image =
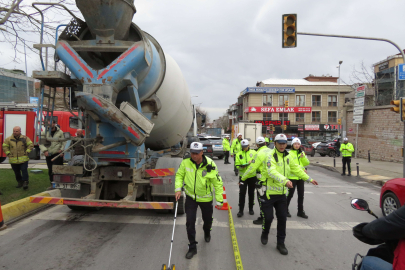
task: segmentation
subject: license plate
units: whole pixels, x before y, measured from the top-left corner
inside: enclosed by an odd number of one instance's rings
[[[67,183],[52,183],[53,188],[65,189],[69,189],[80,190],[80,183],[71,183],[73,184]]]

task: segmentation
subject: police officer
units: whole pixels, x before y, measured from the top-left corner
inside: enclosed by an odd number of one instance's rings
[[[351,176],[351,160],[352,154],[354,151],[354,149],[353,144],[352,144],[348,142],[348,138],[344,138],[344,140],[340,147],[340,152],[342,153],[342,157],[343,169],[342,176],[346,175],[345,174],[345,171],[346,165],[347,163],[348,175],[349,176]]]
[[[289,188],[293,187],[292,182],[287,178],[291,172],[295,174],[300,178],[316,185],[318,184],[315,180],[311,179],[298,165],[290,161],[291,158],[286,150],[287,144],[287,137],[283,134],[278,134],[275,138],[275,148],[267,155],[259,155],[263,152],[259,152],[258,157],[255,161],[253,169],[260,168],[261,174],[261,184],[263,185],[260,191],[260,198],[262,201],[262,210],[264,214],[264,220],[262,229],[261,242],[264,246],[267,244],[270,227],[273,220],[273,207],[275,207],[277,219],[277,248],[282,255],[287,255],[288,251],[285,245],[286,230],[287,210],[287,201],[286,194]]]
[[[248,178],[244,180],[241,180],[241,176],[239,178],[239,212],[237,213],[237,217],[242,217],[244,213],[243,212],[245,204],[246,192],[248,189],[249,209],[249,214],[254,216],[254,209],[253,211],[254,201],[254,194],[255,186],[257,179],[255,173],[253,176]],[[235,157],[235,164],[239,171],[240,175],[244,175],[246,171],[248,166],[254,158],[256,154],[256,151],[250,149],[248,140],[245,139],[241,141],[242,151],[238,152]]]
[[[204,236],[205,242],[210,242],[211,238],[210,231],[211,231],[213,215],[213,197],[215,192],[215,198],[218,206],[222,208],[223,200],[222,194],[223,192],[223,184],[222,179],[219,175],[216,164],[208,157],[203,154],[203,145],[198,142],[193,142],[190,147],[191,157],[183,160],[176,174],[175,181],[175,192],[176,202],[180,197],[184,181],[184,190],[186,194],[185,210],[186,214],[186,226],[189,243],[189,249],[186,255],[186,259],[191,259],[197,252],[196,232],[195,227],[197,208],[200,207],[202,213]]]
[[[269,146],[270,142],[269,138],[267,136],[263,139],[265,139],[266,145],[267,146]]]
[[[307,219],[309,217],[305,213],[303,206],[304,196],[304,181],[297,176],[293,173],[290,173],[289,177],[294,187],[289,189],[287,200],[287,207],[289,207],[292,198],[295,192],[296,187],[297,188],[298,196],[298,211],[297,216]],[[291,156],[290,162],[296,163],[305,173],[306,171],[305,167],[309,165],[310,162],[303,151],[301,149],[301,142],[299,138],[294,138],[292,141],[292,147],[288,154]],[[289,210],[286,217],[291,217]]]
[[[260,171],[257,170],[257,163],[255,165],[255,159],[256,161],[259,155],[261,160],[267,159],[264,157],[269,154],[271,150],[267,147],[265,142],[265,138],[259,136],[256,140],[256,144],[258,148],[254,157],[246,171],[245,174],[242,175],[241,180],[244,180],[257,175],[256,173],[259,172],[259,180],[261,179],[266,179],[261,177]],[[263,222],[264,216],[262,211],[261,210],[261,202],[258,190],[257,192],[257,197],[260,209],[260,215],[257,219],[253,221],[253,224],[259,225],[263,224]]]
[[[238,133],[237,136],[237,138],[232,141],[231,152],[231,157],[233,157],[235,162],[235,155],[234,157],[234,155],[242,150],[241,143],[242,138],[242,134],[240,133]],[[235,165],[235,163],[234,164],[234,171],[236,176],[238,176],[238,170]]]
[[[232,164],[229,161],[229,152],[231,148],[230,147],[230,136],[228,135],[226,135],[222,142],[224,154],[225,154],[225,159],[224,164]]]

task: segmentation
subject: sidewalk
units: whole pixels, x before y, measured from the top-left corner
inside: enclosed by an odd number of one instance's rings
[[[351,171],[352,177],[357,177],[357,172],[356,163],[360,164],[359,165],[359,176],[366,181],[381,185],[382,185],[388,180],[395,178],[403,178],[403,164],[399,163],[380,161],[375,161],[373,160],[369,163],[367,159],[357,158],[352,158],[351,163]],[[311,165],[323,167],[330,170],[342,173],[342,158],[338,157],[335,159],[336,163],[336,167],[334,167],[333,161],[333,157],[322,157],[318,156],[312,157],[309,156],[310,164]]]
[[[35,163],[37,164],[30,163],[28,164],[28,168],[39,169],[47,169],[47,166],[45,162],[43,163]],[[0,169],[11,169],[11,165],[8,163],[4,162],[0,164]]]

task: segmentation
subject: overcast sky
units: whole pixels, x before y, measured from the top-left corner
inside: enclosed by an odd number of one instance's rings
[[[161,45],[164,51],[175,59],[182,70],[187,82],[192,96],[199,96],[192,99],[193,103],[202,103],[201,106],[208,111],[211,119],[215,119],[224,114],[229,105],[235,103],[241,90],[249,86],[255,86],[255,82],[270,78],[284,78],[297,79],[306,77],[310,74],[338,76],[337,64],[342,59],[341,74],[344,81],[349,82],[354,66],[359,66],[362,60],[368,66],[398,52],[395,47],[385,42],[302,36],[298,36],[298,47],[293,49],[281,49],[281,15],[288,13],[298,13],[298,31],[320,33],[368,36],[390,39],[405,48],[404,21],[405,0],[272,0],[135,0],[137,11],[133,20],[140,28],[155,37]],[[9,63],[7,52],[12,50],[4,44],[0,43],[3,58],[0,62],[0,67],[24,69],[24,64]],[[31,54],[28,59],[28,73],[39,66],[39,59]]]

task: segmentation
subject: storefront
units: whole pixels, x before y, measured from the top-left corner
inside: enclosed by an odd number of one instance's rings
[[[305,124],[307,125],[302,125],[304,130],[303,131],[303,137],[310,141],[327,141],[338,136],[338,131],[339,125],[321,124]]]

